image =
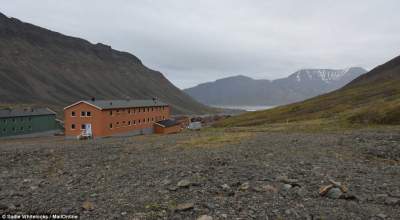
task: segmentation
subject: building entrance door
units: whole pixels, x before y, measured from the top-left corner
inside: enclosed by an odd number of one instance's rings
[[[85,124],[85,126],[84,135],[88,137],[92,137],[92,125],[90,124]]]

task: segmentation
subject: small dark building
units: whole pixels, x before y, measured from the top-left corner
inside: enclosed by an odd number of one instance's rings
[[[51,110],[47,108],[39,108],[35,109],[0,109],[0,137],[13,136],[22,135],[45,132],[54,130],[58,129],[56,119],[56,113]]]
[[[181,123],[180,123],[174,120],[168,119],[166,120],[159,121],[155,123],[154,124],[154,132],[158,134],[165,134],[178,133],[182,130]]]

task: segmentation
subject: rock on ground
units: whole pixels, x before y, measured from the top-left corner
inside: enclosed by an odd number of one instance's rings
[[[196,219],[205,215],[218,219],[378,219],[400,219],[399,195],[400,171],[400,132],[392,128],[385,130],[370,130],[322,133],[260,132],[248,133],[238,140],[208,138],[220,134],[224,137],[236,137],[241,131],[222,131],[218,130],[184,133],[162,136],[153,135],[124,138],[110,138],[86,141],[66,140],[61,138],[16,140],[0,140],[0,213],[19,212],[42,213],[78,213],[84,219]],[[328,181],[334,180],[347,188],[340,200],[318,195],[320,187],[334,184]],[[339,197],[328,189],[326,193]]]

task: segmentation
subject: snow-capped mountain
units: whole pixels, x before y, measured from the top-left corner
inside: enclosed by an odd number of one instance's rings
[[[350,74],[351,75],[362,73],[365,73],[365,69],[357,67],[353,67],[351,68],[341,69],[337,70],[333,69],[306,69],[300,70],[296,72],[289,76],[289,78],[294,78],[299,82],[306,80],[321,80],[327,83],[330,83],[339,81]]]
[[[183,90],[188,94],[197,100],[205,104],[212,105],[230,105],[234,106],[245,105],[249,106],[254,105],[279,105],[291,103],[299,101],[332,91],[340,88],[359,76],[367,72],[364,68],[357,67],[337,70],[333,69],[304,69],[296,72],[285,78],[274,80],[255,80],[249,77],[243,76],[235,76],[217,80],[213,82],[204,83],[192,88]]]

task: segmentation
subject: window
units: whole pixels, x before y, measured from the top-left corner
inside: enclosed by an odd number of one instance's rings
[[[119,113],[119,110],[116,110],[117,113]]]
[[[76,115],[75,111],[72,111],[71,114],[72,117],[75,117]]]
[[[143,119],[143,123],[146,123],[146,119]]]
[[[131,121],[128,121],[128,125],[131,126]]]
[[[136,125],[136,120],[133,120],[133,124]]]
[[[3,133],[6,133],[6,129],[4,127],[3,129]]]
[[[138,123],[139,124],[141,124],[141,120],[139,118]]]
[[[150,108],[147,108],[147,112],[150,112]]]
[[[14,124],[16,120],[15,119],[14,117],[12,120],[12,121]],[[15,128],[14,129],[15,131]]]
[[[112,117],[113,113],[112,110],[110,110],[109,115],[111,115]]]
[[[76,128],[75,124],[71,124],[71,129],[75,130],[74,129]]]
[[[15,127],[13,127],[12,130],[14,133],[16,131]]]
[[[85,117],[86,114],[83,110],[81,113],[81,117]]]
[[[119,122],[118,122],[115,124],[119,125]]]
[[[151,109],[152,113],[154,110],[153,106]]]
[[[150,122],[150,118],[147,118],[147,122],[149,123]]]
[[[23,122],[24,120],[24,118],[20,118],[20,121]]]
[[[86,116],[89,117],[91,117],[91,112],[86,112]]]
[[[24,128],[22,127],[19,128],[21,129],[19,130],[24,131]]]
[[[30,116],[28,119],[29,123],[32,119]]]
[[[131,110],[129,108],[128,110],[128,114],[131,114]]]
[[[3,121],[4,124],[7,124],[7,120],[5,118]]]
[[[84,125],[86,124],[82,124],[81,127],[82,130],[84,130],[86,126]]]
[[[32,130],[32,126],[28,126],[28,130]]]
[[[113,128],[113,124],[111,122],[109,125],[110,130],[111,129]]]

